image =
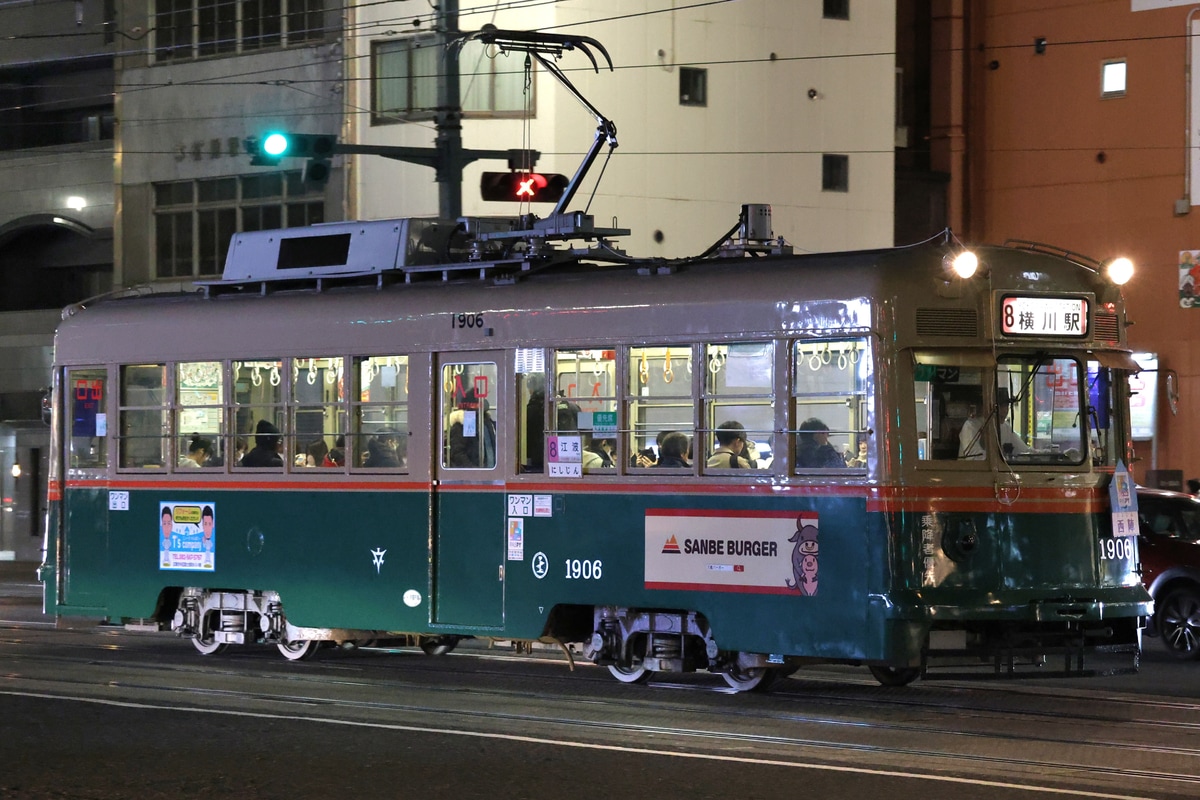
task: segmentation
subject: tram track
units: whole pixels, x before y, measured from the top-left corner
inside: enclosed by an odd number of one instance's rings
[[[160,696],[176,683],[188,687],[188,696],[177,708],[204,708],[203,697],[219,707],[245,708],[264,703],[270,713],[310,717],[317,708],[367,724],[384,724],[402,716],[405,725],[426,729],[537,731],[550,740],[569,737],[638,742],[709,752],[736,750],[842,762],[869,759],[966,774],[1019,771],[1062,779],[1078,774],[1134,784],[1152,779],[1177,788],[1200,786],[1200,771],[1121,765],[1132,753],[1142,758],[1200,762],[1200,749],[1138,740],[1149,734],[1194,729],[1200,723],[1132,720],[1125,716],[1024,708],[996,709],[996,703],[1015,696],[1031,702],[1045,702],[1044,692],[1014,687],[978,700],[970,688],[941,688],[932,696],[865,686],[863,694],[848,694],[844,685],[830,690],[827,681],[800,681],[768,696],[743,695],[731,701],[701,702],[699,698],[728,695],[727,691],[697,683],[661,684],[647,688],[619,687],[621,696],[600,696],[594,691],[608,676],[524,674],[513,663],[502,669],[492,661],[546,663],[546,659],[468,653],[437,661],[416,655],[397,671],[382,653],[370,664],[352,654],[340,665],[334,657],[312,663],[319,669],[301,672],[282,662],[266,665],[256,653],[237,662],[209,659],[193,664],[147,661],[137,649],[108,642],[69,648],[93,652],[50,657],[22,654],[17,660],[51,667],[35,677],[8,670],[0,686],[18,692],[26,682],[65,696]],[[813,714],[770,706],[802,703],[848,709],[898,709],[906,714],[972,716],[986,730],[964,730],[962,725],[871,719],[869,714]],[[1043,731],[1047,720],[1139,732],[1138,737],[1052,736]],[[63,664],[85,667],[95,665],[128,673],[80,680],[54,676]],[[1085,748],[1083,759],[991,754],[1007,750],[998,743],[1049,753]],[[771,734],[761,728],[777,726],[810,726],[814,735]],[[255,690],[198,685],[197,674],[214,684],[230,680],[255,683]],[[428,696],[427,702],[355,697],[356,693]],[[573,711],[549,714],[531,709],[566,705]],[[869,740],[879,736],[921,742],[907,745]],[[422,679],[457,675],[470,685]],[[1038,720],[1030,734],[1012,723]],[[689,724],[660,724],[654,718],[686,719]],[[1163,702],[1161,706],[1196,711],[1196,706]],[[928,743],[946,736],[958,747]],[[853,732],[855,736],[820,735],[833,730]],[[340,686],[338,697],[316,687]],[[113,661],[115,652],[128,652],[133,658]],[[521,688],[520,682],[536,679],[538,688]],[[523,707],[522,712],[502,710],[503,706]],[[571,695],[554,697],[560,688]]]

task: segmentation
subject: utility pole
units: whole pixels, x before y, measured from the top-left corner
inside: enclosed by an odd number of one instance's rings
[[[459,33],[459,0],[439,0],[437,29],[441,46],[442,62],[437,84],[436,133],[435,145],[436,155],[434,162],[439,199],[439,216],[444,219],[458,219],[462,210],[462,176],[464,167],[461,129],[462,114],[460,93],[459,48],[457,41]]]

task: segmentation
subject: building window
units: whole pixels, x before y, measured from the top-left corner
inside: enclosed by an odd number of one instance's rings
[[[823,17],[826,19],[849,20],[850,16],[849,5],[851,0],[824,0],[823,5]]]
[[[160,62],[256,51],[261,49],[299,45],[324,40],[324,0],[157,0],[154,17],[155,59]]]
[[[822,191],[830,191],[847,192],[849,187],[848,166],[848,156],[837,154],[823,154],[822,159]]]
[[[707,106],[707,70],[702,68],[681,67],[679,71],[680,83],[680,104],[692,106]]]
[[[1124,59],[1103,62],[1101,68],[1101,86],[1103,98],[1119,97],[1126,95],[1126,85],[1127,65]]]
[[[306,189],[299,170],[191,181],[180,181],[155,184],[155,276],[160,279],[220,275],[231,236],[236,232],[305,226],[325,221],[323,191]]]
[[[388,124],[406,120],[434,118],[437,102],[437,85],[443,51],[437,37],[420,36],[372,43],[372,124]],[[460,56],[459,64],[461,104],[465,118],[535,116],[534,87],[531,79],[527,88],[523,59],[475,56],[468,51]]]

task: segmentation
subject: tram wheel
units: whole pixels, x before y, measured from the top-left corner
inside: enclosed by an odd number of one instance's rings
[[[445,655],[453,651],[459,641],[459,637],[455,636],[440,636],[436,637],[425,637],[420,640],[419,646],[426,655],[433,656],[440,656]]]
[[[277,644],[278,649],[285,658],[291,661],[307,660],[313,657],[321,645],[321,640],[299,640],[290,642],[281,642]]]
[[[654,673],[640,664],[630,667],[625,667],[614,664],[607,666],[610,672],[619,682],[630,684],[640,684],[648,681]]]
[[[777,675],[776,671],[767,667],[760,667],[745,669],[741,669],[734,665],[728,671],[721,673],[726,683],[737,692],[758,691],[766,691],[774,682]]]
[[[871,673],[879,683],[885,686],[900,687],[910,684],[920,676],[920,669],[915,667],[909,668],[901,668],[886,666],[870,666],[869,669]]]
[[[205,631],[203,636],[192,637],[191,641],[198,652],[202,655],[206,656],[215,655],[220,653],[227,649],[228,643],[217,642],[212,631]]]
[[[1181,660],[1191,660],[1200,659],[1200,596],[1195,589],[1188,587],[1174,590],[1167,595],[1156,613],[1158,630],[1163,644],[1170,653]]]

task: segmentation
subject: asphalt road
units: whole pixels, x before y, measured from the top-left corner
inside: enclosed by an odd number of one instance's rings
[[[863,668],[804,669],[768,694],[732,694],[714,675],[670,676],[646,686],[619,685],[603,669],[581,664],[573,671],[554,653],[517,654],[506,648],[463,646],[448,656],[430,659],[414,649],[327,650],[308,662],[288,662],[269,647],[236,648],[208,658],[169,634],[133,633],[114,628],[57,630],[40,615],[37,585],[16,580],[0,588],[0,798],[323,798],[332,793],[354,797],[551,798],[598,795],[672,800],[874,796],[882,798],[1194,797],[1200,794],[1200,666],[1170,661],[1151,641],[1141,674],[1109,678],[969,683],[929,681],[898,690],[878,686]]]

